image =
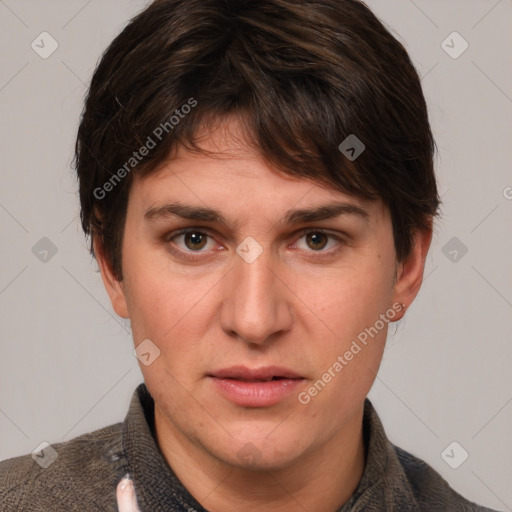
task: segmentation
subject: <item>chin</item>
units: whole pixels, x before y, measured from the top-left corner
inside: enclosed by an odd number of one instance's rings
[[[223,447],[221,443],[214,442],[210,453],[223,462],[241,469],[255,471],[262,471],[281,470],[296,463],[297,459],[301,457],[305,451],[305,447],[301,446],[295,437],[284,435],[284,438],[271,440],[265,437],[257,437],[246,436],[237,439],[231,438],[227,439]]]

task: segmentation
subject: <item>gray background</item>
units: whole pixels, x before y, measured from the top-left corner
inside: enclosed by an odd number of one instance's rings
[[[375,0],[367,3],[407,47],[421,75],[439,150],[437,171],[444,208],[427,261],[424,287],[397,330],[391,328],[382,368],[370,394],[392,441],[427,461],[467,498],[500,510],[512,510],[512,380],[510,368],[512,357],[512,282],[510,220],[512,205],[511,145],[512,75],[510,63],[512,0]],[[0,0],[1,68],[0,72],[1,158],[0,218],[1,232],[0,302],[1,313],[0,404],[1,459],[30,452],[44,440],[54,444],[123,419],[133,390],[142,379],[132,347],[128,324],[114,315],[79,226],[76,184],[71,165],[74,139],[86,87],[99,56],[132,15],[145,6],[143,1],[58,0]],[[455,440],[469,453],[469,458],[455,470],[440,455]],[[59,43],[56,51],[44,60],[30,46],[45,30]],[[457,59],[447,54],[441,43],[456,30],[470,45]],[[456,37],[446,40],[452,54],[461,50],[463,42]],[[45,241],[37,243],[43,236],[51,240],[58,252],[44,255]],[[455,450],[451,459],[457,461],[461,451]]]

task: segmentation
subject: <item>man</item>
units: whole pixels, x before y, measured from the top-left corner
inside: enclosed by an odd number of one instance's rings
[[[362,2],[351,0],[323,0],[311,3],[300,0],[157,0],[131,21],[105,52],[92,80],[77,138],[76,165],[79,180],[82,223],[116,314],[129,319],[144,381],[135,391],[126,421],[54,446],[59,458],[44,470],[27,455],[1,463],[3,510],[255,511],[489,511],[459,496],[430,466],[390,443],[367,396],[380,365],[389,324],[402,318],[420,288],[439,200],[433,168],[434,145],[419,78],[406,52]]]

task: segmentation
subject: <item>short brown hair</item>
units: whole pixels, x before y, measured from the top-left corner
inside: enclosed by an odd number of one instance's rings
[[[212,125],[234,115],[242,120],[249,141],[267,161],[288,175],[304,178],[366,199],[381,198],[390,209],[397,260],[402,261],[410,252],[414,230],[429,229],[440,204],[433,167],[435,147],[419,77],[405,49],[362,2],[353,0],[156,0],[131,21],[105,51],[92,79],[78,131],[75,154],[81,205],[81,221],[85,234],[97,236],[117,278],[122,279],[121,250],[129,189],[134,173],[150,173],[179,144],[198,152],[197,135],[201,127]],[[337,146],[352,134],[366,147],[354,162]]]

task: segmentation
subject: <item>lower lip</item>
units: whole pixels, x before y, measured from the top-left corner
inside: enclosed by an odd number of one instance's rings
[[[232,379],[209,377],[215,387],[225,398],[239,406],[252,407],[266,407],[274,405],[280,402],[294,392],[304,381],[304,379],[281,379],[264,382],[249,382]]]

